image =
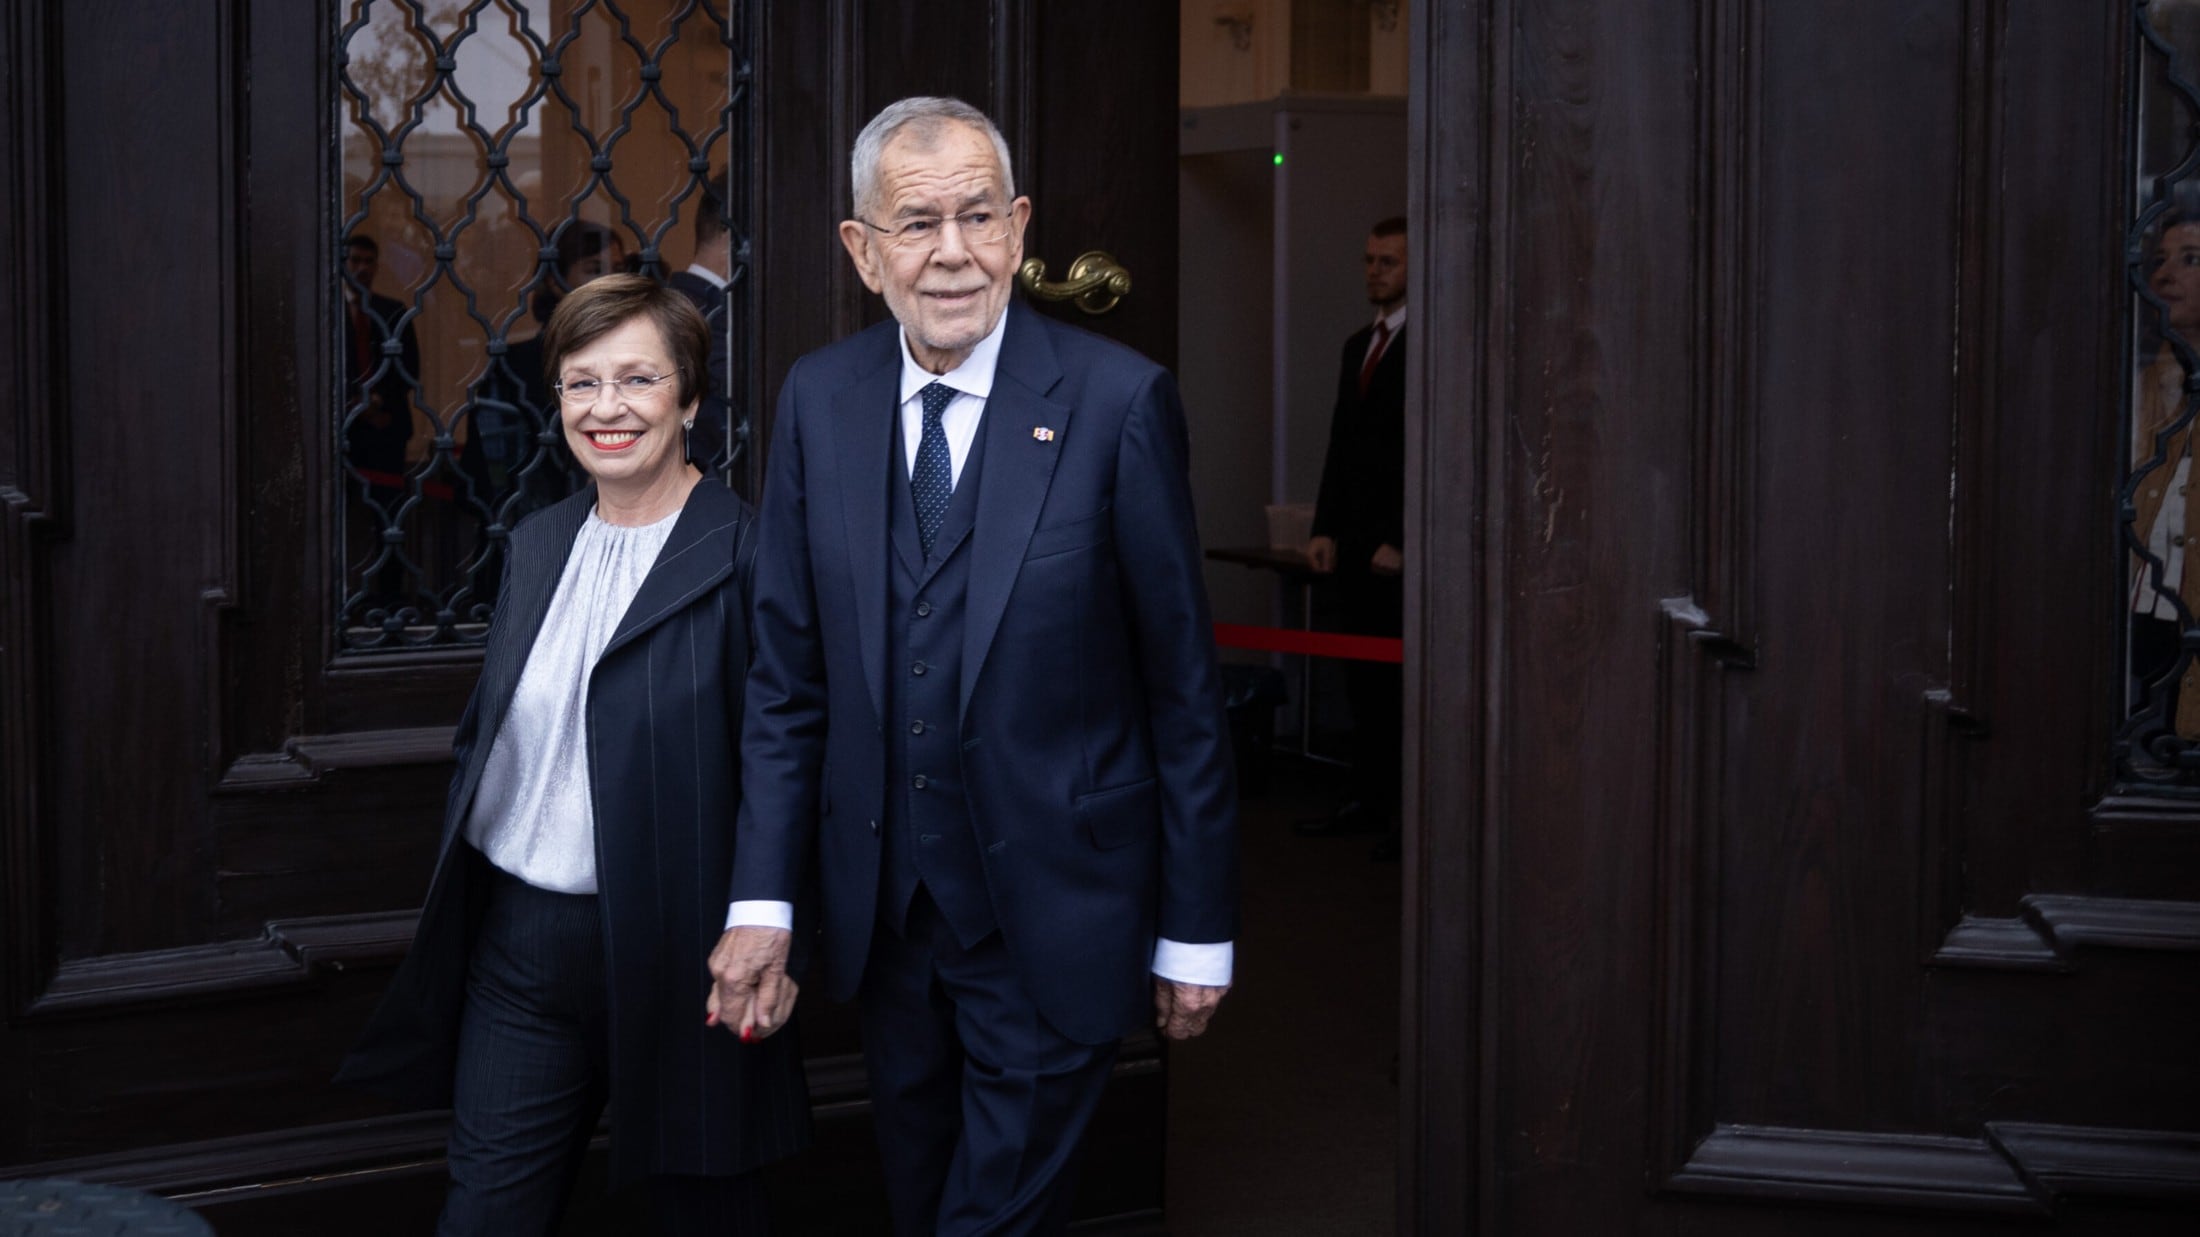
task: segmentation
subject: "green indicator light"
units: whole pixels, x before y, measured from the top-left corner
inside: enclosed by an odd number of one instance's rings
[[[1284,155],[1279,152],[1273,155],[1273,165],[1281,167],[1284,162]]]

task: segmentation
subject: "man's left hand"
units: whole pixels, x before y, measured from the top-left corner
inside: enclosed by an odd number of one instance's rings
[[[1403,565],[1402,554],[1398,547],[1386,543],[1379,546],[1370,558],[1369,567],[1373,575],[1394,576],[1401,574]]]
[[[748,1042],[768,1037],[786,1024],[797,998],[798,986],[786,972],[792,937],[789,930],[754,926],[737,926],[726,930],[707,961],[713,985],[705,1000],[708,1019]]]
[[[1189,1039],[1202,1033],[1228,990],[1228,986],[1208,986],[1179,982],[1155,976],[1156,1027],[1169,1039]]]

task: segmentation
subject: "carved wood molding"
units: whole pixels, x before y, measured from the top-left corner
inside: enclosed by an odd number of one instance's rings
[[[1978,1138],[1719,1124],[1666,1184],[1667,1190],[1687,1194],[1977,1213],[2046,1216],[2065,1195],[2107,1196],[2136,1201],[2176,1202],[2200,1197],[2200,1133],[1990,1122]]]
[[[1733,1197],[2024,1214],[2044,1211],[2044,1202],[2027,1189],[2014,1166],[1981,1139],[1763,1127],[1721,1124],[1703,1141],[1666,1186],[1675,1192]]]
[[[1696,6],[1697,108],[1693,307],[1699,322],[1692,361],[1689,594],[1662,600],[1656,704],[1655,884],[1652,903],[1658,973],[1651,1024],[1647,1146],[1652,1164],[1663,1174],[1676,1171],[1712,1120],[1710,1086],[1716,1066],[1705,1024],[1717,1007],[1718,900],[1715,889],[1725,737],[1724,674],[1756,669],[1751,573],[1757,526],[1752,413],[1763,405],[1758,357],[1757,299],[1761,268],[1762,14],[1753,0],[1699,0]]]
[[[286,741],[281,751],[243,755],[225,770],[217,786],[217,793],[246,793],[296,790],[316,783],[335,771],[442,764],[450,761],[454,726],[441,725],[314,736],[299,736]]]
[[[2172,798],[2143,794],[2111,794],[2102,798],[2088,813],[2089,823],[2099,830],[2133,827],[2162,832],[2181,832],[2189,835],[2200,831],[2200,800]]]
[[[448,1112],[433,1110],[316,1126],[299,1127],[94,1156],[6,1166],[5,1176],[59,1178],[141,1190],[204,1205],[285,1187],[309,1187],[335,1175],[400,1172],[441,1166],[448,1136]],[[867,1072],[859,1053],[811,1059],[804,1066],[812,1112],[820,1122],[865,1117],[870,1108]],[[1111,1075],[1116,1080],[1156,1075],[1163,1069],[1158,1039],[1143,1031],[1126,1039]],[[596,1135],[600,1146],[608,1129],[608,1116]]]
[[[1932,962],[1941,966],[2061,972],[2075,969],[2075,953],[2082,948],[2200,952],[2200,903],[2193,902],[2034,894],[2022,899],[2020,916],[2007,918],[1964,915],[1931,957]]]
[[[1987,1137],[2016,1165],[2037,1191],[2052,1196],[2077,1194],[2149,1200],[2200,1200],[2200,1133],[2134,1130],[1995,1121],[1986,1125]]]
[[[395,963],[411,943],[418,917],[416,909],[365,914],[271,921],[261,937],[249,940],[109,956],[64,963],[44,991],[28,1006],[26,1018],[47,1019],[110,1013],[119,1009],[209,1000],[310,983],[319,969]]]
[[[60,1178],[123,1187],[199,1201],[233,1187],[256,1188],[318,1175],[418,1162],[441,1163],[448,1134],[448,1114],[436,1111],[271,1131],[141,1150],[12,1166],[6,1171],[13,1176]]]
[[[0,685],[0,784],[0,980],[0,1008],[17,1008],[36,992],[50,969],[48,946],[54,932],[53,907],[43,893],[54,862],[53,835],[46,818],[50,673],[48,551],[52,541],[66,536],[69,516],[67,402],[58,396],[63,344],[56,325],[66,321],[66,287],[56,274],[56,255],[66,252],[64,219],[53,210],[56,68],[60,63],[47,4],[10,5],[0,20],[0,94],[8,113],[0,128],[0,245],[0,366],[12,379],[0,393]]]
[[[1736,641],[1735,649],[1704,647],[1724,660],[1750,660],[1756,609],[1749,579],[1758,527],[1753,415],[1766,404],[1758,369],[1761,271],[1762,15],[1755,0],[1699,0],[1697,7],[1698,102],[1695,141],[1695,305],[1698,321],[1692,364],[1693,406],[1690,535],[1692,540],[1690,594],[1704,610],[1721,618],[1720,639]]]
[[[1701,1030],[1717,1004],[1718,901],[1711,887],[1717,868],[1720,768],[1724,753],[1723,676],[1727,669],[1746,670],[1754,666],[1747,648],[1720,631],[1691,597],[1663,601],[1655,737],[1658,778],[1655,797],[1656,873],[1653,919],[1659,982],[1651,1024],[1648,1146],[1652,1162],[1663,1173],[1678,1171],[1694,1141],[1712,1122],[1708,1092],[1715,1067],[1710,1036]]]

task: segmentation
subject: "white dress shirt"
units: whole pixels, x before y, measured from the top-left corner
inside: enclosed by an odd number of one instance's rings
[[[589,675],[674,528],[679,511],[645,527],[615,526],[602,521],[592,508],[577,535],[498,732],[494,736],[466,822],[466,838],[496,866],[534,887],[562,893],[591,894],[597,891],[592,794],[587,758],[586,700]]]
[[[899,414],[905,449],[904,464],[912,474],[924,423],[919,392],[936,380],[957,392],[941,416],[951,456],[951,485],[958,484],[993,386],[1007,314],[1003,314],[991,332],[977,343],[963,362],[945,374],[932,374],[919,365],[909,351],[905,329],[901,336],[901,370]],[[1231,982],[1234,963],[1234,942],[1190,944],[1157,938],[1151,971],[1159,977],[1177,982],[1221,987]],[[726,926],[760,926],[792,930],[792,904],[774,901],[738,901],[731,904]]]
[[[1365,366],[1369,357],[1374,354],[1376,345],[1379,340],[1386,351],[1406,322],[1407,306],[1402,302],[1397,309],[1386,315],[1381,315],[1371,323],[1371,327],[1379,325],[1386,329],[1380,332],[1371,332],[1368,347],[1364,352],[1361,364]]]
[[[698,264],[692,264],[682,272],[704,280],[716,288],[723,290],[729,286],[729,280],[709,267]]]

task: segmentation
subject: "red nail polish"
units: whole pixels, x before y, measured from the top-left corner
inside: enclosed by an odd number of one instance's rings
[[[743,1028],[740,1033],[740,1039],[745,1044],[754,1042],[755,1040],[753,1029],[749,1028]]]
[[[719,1016],[714,1010],[706,1013],[706,1027],[716,1027],[719,1023]]]

